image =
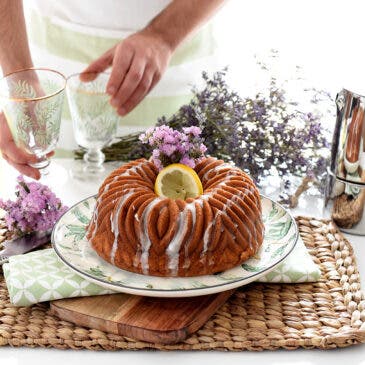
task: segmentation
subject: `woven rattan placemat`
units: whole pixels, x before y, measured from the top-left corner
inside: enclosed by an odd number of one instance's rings
[[[325,349],[348,346],[365,342],[365,303],[364,296],[360,289],[360,278],[351,246],[331,221],[321,221],[299,216],[297,220],[302,237],[314,260],[321,267],[322,275],[320,282],[301,284],[254,284],[238,289],[230,299],[198,332],[182,343],[174,345],[160,345],[141,342],[128,338],[75,326],[50,314],[48,304],[40,304],[29,307],[13,307],[9,302],[7,291],[2,275],[0,277],[0,345],[39,347],[46,347],[99,350],[104,349],[109,350],[126,349],[130,350],[145,349],[176,350],[227,350],[234,351],[249,350],[311,348],[320,348]]]

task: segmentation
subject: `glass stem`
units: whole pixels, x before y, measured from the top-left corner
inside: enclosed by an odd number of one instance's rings
[[[105,156],[101,149],[90,149],[85,153],[83,158],[86,163],[85,171],[86,170],[92,172],[102,171],[104,170],[103,163],[105,159]]]
[[[45,156],[42,156],[38,158],[38,162],[34,163],[35,164],[30,164],[30,166],[36,168],[40,170],[41,175],[47,175],[49,172],[48,167],[50,163],[49,159]]]

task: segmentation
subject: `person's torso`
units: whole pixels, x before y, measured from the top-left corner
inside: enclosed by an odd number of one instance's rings
[[[64,0],[60,1],[40,0],[28,0],[29,6],[45,16],[67,22],[76,26],[102,30],[117,31],[135,31],[142,28],[171,2],[171,0],[76,0]]]
[[[27,24],[33,60],[36,67],[44,67],[53,68],[61,72],[66,76],[82,71],[87,65],[123,39],[141,29],[145,26],[169,4],[171,0],[66,0],[60,1],[38,0],[29,0],[25,2]],[[182,44],[175,52],[165,73],[160,81],[144,100],[131,112],[122,119],[118,134],[120,135],[144,129],[155,124],[158,117],[165,116],[169,117],[191,98],[191,87],[200,81],[202,71],[214,68],[214,53],[216,46],[210,23]],[[64,110],[59,146],[61,150],[68,151],[76,147],[73,135],[71,120],[68,108]]]

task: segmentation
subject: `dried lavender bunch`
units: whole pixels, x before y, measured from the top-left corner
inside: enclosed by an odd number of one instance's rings
[[[215,73],[211,77],[204,71],[202,75],[206,86],[201,90],[193,89],[193,97],[189,104],[183,106],[170,118],[162,117],[158,119],[156,126],[166,125],[181,130],[185,127],[198,126],[202,131],[201,135],[207,148],[207,154],[233,162],[252,176],[256,183],[270,173],[271,168],[275,167],[280,176],[296,175],[300,176],[307,175],[319,177],[325,173],[327,163],[326,158],[328,154],[328,142],[320,121],[322,115],[309,112],[306,113],[296,110],[296,104],[288,100],[285,90],[279,86],[275,78],[271,78],[270,85],[267,93],[259,93],[252,97],[243,98],[229,88],[225,80],[226,69]],[[124,137],[120,137],[119,141],[104,150],[108,160],[115,159],[127,160],[151,156],[151,147],[138,143],[138,133]],[[313,103],[319,102],[314,90]],[[77,157],[81,157],[81,153],[77,151]]]

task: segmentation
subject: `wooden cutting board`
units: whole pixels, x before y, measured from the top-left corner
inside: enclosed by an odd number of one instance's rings
[[[64,299],[51,302],[51,311],[64,320],[72,322],[78,325],[149,342],[165,344],[173,344],[184,340],[206,323],[217,310],[231,295],[236,290],[232,289],[221,293],[189,298],[158,298],[138,296],[127,294],[118,294],[80,298]]]

